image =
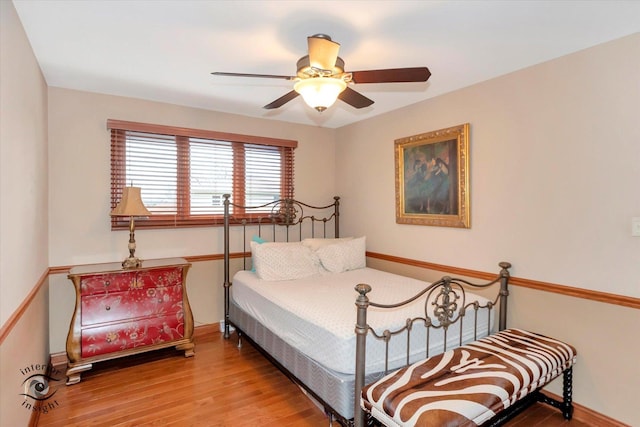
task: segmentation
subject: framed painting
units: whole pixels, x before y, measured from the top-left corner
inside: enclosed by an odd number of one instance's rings
[[[465,228],[470,228],[469,158],[469,123],[395,140],[396,223]]]

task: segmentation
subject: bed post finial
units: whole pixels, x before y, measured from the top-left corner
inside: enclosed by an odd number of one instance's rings
[[[509,294],[508,285],[510,274],[508,269],[511,268],[511,263],[507,262],[500,262],[499,265],[501,267],[500,276],[500,298],[499,321],[499,330],[505,330],[507,322],[507,298]]]
[[[368,332],[367,317],[367,309],[369,305],[369,300],[367,295],[371,290],[371,286],[367,284],[359,284],[354,288],[359,294],[355,302],[357,309],[357,322],[355,327],[356,339],[356,361],[355,384],[354,420],[356,427],[365,427],[365,415],[360,406],[359,394],[364,386],[365,379],[364,360],[366,352],[366,337]]]

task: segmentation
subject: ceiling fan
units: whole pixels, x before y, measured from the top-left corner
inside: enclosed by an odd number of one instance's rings
[[[343,59],[338,56],[340,44],[332,40],[330,36],[323,34],[316,34],[307,38],[308,44],[308,55],[304,56],[297,61],[297,76],[291,76],[219,72],[213,72],[212,75],[282,79],[295,81],[294,89],[281,97],[263,107],[268,110],[278,108],[300,95],[308,105],[321,112],[330,107],[338,98],[356,108],[366,108],[375,102],[347,86],[348,84],[414,82],[426,82],[431,74],[427,67],[417,67],[345,72]]]

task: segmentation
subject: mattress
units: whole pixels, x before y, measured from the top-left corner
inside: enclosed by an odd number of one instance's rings
[[[355,374],[355,346],[356,297],[355,284],[368,283],[373,289],[368,295],[371,301],[388,304],[400,302],[411,297],[427,286],[426,282],[369,268],[364,268],[335,274],[328,273],[298,280],[280,281],[262,281],[252,271],[240,271],[234,276],[231,289],[232,302],[293,348],[333,372],[349,375]],[[380,334],[386,329],[392,330],[401,328],[408,318],[424,316],[425,302],[420,299],[399,309],[385,310],[368,307],[368,325]],[[487,309],[479,309],[477,317],[469,309],[460,327],[456,324],[447,331],[446,350],[488,335],[491,323]],[[366,374],[380,372],[385,369],[385,344],[370,334],[367,337]],[[427,331],[421,323],[414,325],[411,337],[410,363],[423,358],[427,355]],[[406,365],[406,332],[393,337],[389,350],[389,370]],[[429,356],[445,351],[443,329],[432,329],[429,333]],[[477,300],[483,306],[487,299],[465,291],[465,305]],[[430,311],[432,304],[426,303]]]

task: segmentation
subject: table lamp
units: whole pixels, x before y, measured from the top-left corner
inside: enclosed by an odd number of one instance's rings
[[[135,224],[134,217],[149,216],[151,214],[144,205],[141,199],[141,187],[124,187],[122,197],[119,203],[110,213],[111,216],[127,216],[130,218],[129,229],[130,234],[128,246],[129,252],[129,257],[122,262],[122,267],[126,269],[141,267],[142,261],[135,256],[135,252],[136,246],[134,233],[135,229]]]

